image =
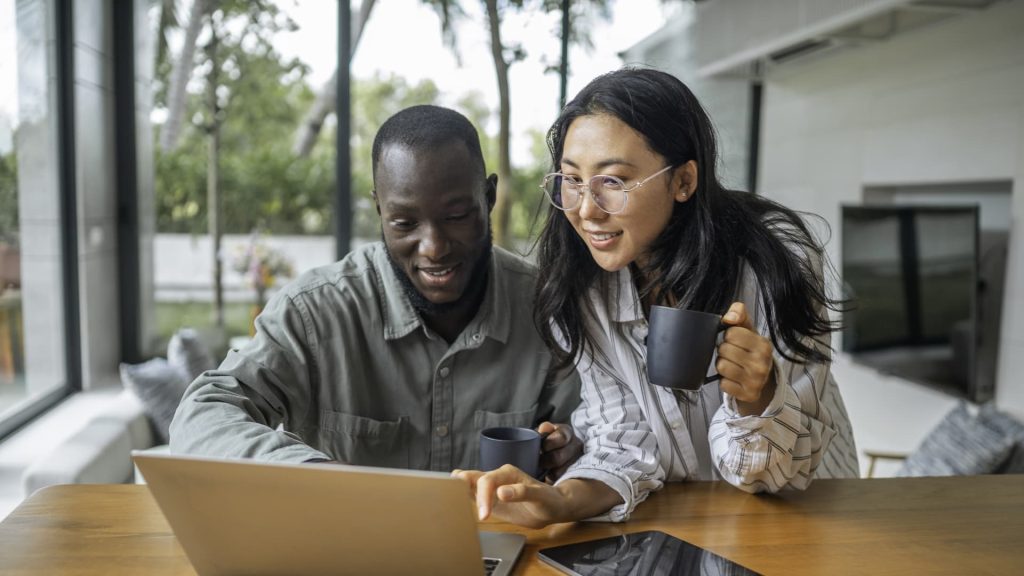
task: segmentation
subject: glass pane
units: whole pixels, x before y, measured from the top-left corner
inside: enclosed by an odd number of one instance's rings
[[[253,318],[276,289],[303,270],[335,261],[331,226],[335,176],[334,116],[319,117],[312,146],[297,154],[294,143],[334,72],[337,51],[336,5],[317,3],[312,20],[302,17],[305,4],[264,1],[218,4],[214,12],[193,16],[191,2],[176,3],[136,0],[137,133],[139,166],[143,351],[162,357],[171,334],[182,327],[194,327],[219,357],[232,339],[249,337]]]
[[[843,280],[849,291],[848,296],[854,299],[854,309],[844,316],[843,346],[848,350],[861,350],[906,342],[909,334],[900,245],[900,220],[896,214],[850,213],[844,214],[843,227]]]
[[[920,302],[923,340],[927,342],[949,342],[952,338],[959,337],[970,339],[973,335],[972,307],[976,291],[975,270],[975,260],[977,236],[976,216],[972,211],[946,213],[919,213],[916,219],[916,230],[918,250],[918,272],[920,279]]]
[[[0,422],[16,413],[29,402],[66,385],[63,286],[55,108],[53,57],[54,37],[52,6],[46,1],[0,0]]]

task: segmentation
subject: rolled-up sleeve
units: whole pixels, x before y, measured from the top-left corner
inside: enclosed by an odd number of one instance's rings
[[[726,394],[710,425],[709,434],[713,462],[723,478],[738,488],[750,492],[776,492],[785,488],[806,489],[814,477],[857,477],[858,471],[857,458],[848,418],[831,369],[831,334],[827,333],[814,337],[803,335],[802,342],[828,360],[802,363],[790,362],[776,347],[773,358],[776,387],[771,403],[761,415],[743,416],[739,414],[734,398]],[[745,271],[742,299],[754,314],[757,331],[763,335],[768,334],[764,298],[750,268]],[[823,263],[821,255],[796,246],[791,248],[795,256],[807,263],[807,272],[823,284]],[[816,314],[827,318],[828,311],[820,304]],[[833,446],[836,436],[842,441]]]
[[[307,445],[296,435],[278,428],[295,429],[295,424],[316,416],[310,414],[317,378],[315,341],[307,331],[309,310],[301,300],[283,292],[273,297],[256,321],[256,337],[241,350],[232,350],[218,369],[203,373],[187,389],[173,419],[170,429],[170,449],[174,453],[285,462],[301,462],[313,459],[330,459],[328,455]]]
[[[829,455],[832,441],[842,427],[849,428],[845,411],[836,401],[838,393],[829,362],[799,364],[790,362],[776,352],[775,363],[776,390],[770,404],[761,415],[743,416],[739,414],[734,398],[723,393],[723,403],[712,421],[709,432],[713,460],[723,478],[740,489],[750,492],[775,492],[785,488],[806,489],[815,476],[838,477],[856,477],[856,453],[837,449]],[[820,351],[828,354],[828,335],[811,342]],[[826,474],[818,473],[827,455],[830,460]]]
[[[573,414],[573,426],[585,444],[584,455],[560,478],[559,483],[574,478],[597,480],[609,486],[622,497],[623,502],[602,515],[589,520],[624,522],[640,502],[644,501],[650,492],[659,489],[663,484],[665,473],[660,464],[657,440],[645,418],[635,396],[624,383],[618,381],[595,365],[584,366],[579,365],[583,401]]]

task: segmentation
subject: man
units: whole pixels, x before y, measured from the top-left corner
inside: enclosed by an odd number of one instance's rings
[[[384,123],[372,144],[374,195],[382,223],[383,241],[355,250],[339,262],[308,272],[275,295],[257,320],[255,340],[241,350],[231,351],[218,370],[205,372],[187,389],[170,428],[171,452],[292,462],[332,460],[353,464],[448,471],[476,466],[479,431],[492,426],[525,426],[552,433],[544,440],[542,465],[557,474],[581,453],[582,446],[566,423],[579,400],[579,381],[575,373],[554,373],[549,355],[531,321],[534,269],[524,261],[491,244],[490,213],[495,201],[497,177],[486,173],[476,130],[463,115],[436,106],[417,106],[399,112]]]

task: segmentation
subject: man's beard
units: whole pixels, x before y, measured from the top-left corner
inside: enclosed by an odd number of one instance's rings
[[[435,303],[426,298],[415,286],[406,272],[393,257],[385,240],[384,245],[389,263],[399,281],[403,292],[417,312],[424,316],[435,317],[455,311],[469,302],[477,302],[487,285],[489,267],[493,246],[491,229],[489,225],[484,250],[474,263],[464,291],[459,298],[451,302]]]

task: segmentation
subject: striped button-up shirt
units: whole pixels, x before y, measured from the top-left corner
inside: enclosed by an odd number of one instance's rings
[[[586,350],[577,368],[582,378],[582,402],[572,417],[576,433],[585,441],[585,453],[560,481],[575,478],[599,479],[621,495],[624,502],[596,520],[624,521],[638,503],[665,481],[723,479],[747,492],[776,491],[788,487],[806,489],[812,478],[856,477],[858,473],[856,450],[847,413],[828,363],[793,364],[775,350],[774,359],[777,384],[773,398],[762,415],[740,416],[733,398],[722,392],[715,381],[696,391],[678,391],[651,384],[647,376],[645,339],[649,328],[628,267],[609,275],[606,292],[594,287],[587,295],[590,312],[586,315],[585,328],[593,338],[594,348]],[[766,336],[768,332],[758,287],[751,271],[746,267],[737,300],[745,304],[758,332]],[[829,335],[808,342],[828,354]],[[712,360],[708,373],[713,375],[716,362]]]

